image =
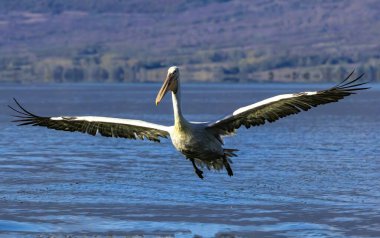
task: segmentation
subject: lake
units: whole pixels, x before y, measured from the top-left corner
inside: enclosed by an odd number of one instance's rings
[[[233,158],[234,177],[228,177],[225,171],[217,172],[204,170],[205,180],[199,179],[194,172],[191,163],[172,147],[170,140],[163,140],[161,144],[151,142],[111,138],[51,130],[41,127],[17,127],[15,123],[11,123],[13,113],[5,105],[13,104],[12,97],[16,97],[25,107],[35,114],[44,116],[73,115],[94,115],[138,119],[169,125],[173,122],[171,99],[169,94],[157,108],[154,103],[160,84],[63,84],[41,85],[6,85],[0,87],[0,233],[1,237],[44,237],[48,236],[61,237],[99,237],[104,236],[119,237],[144,235],[150,237],[215,237],[380,237],[380,85],[371,85],[371,89],[349,97],[340,102],[327,105],[262,126],[239,130],[236,136],[225,138],[226,148],[237,148],[239,157]],[[187,119],[194,121],[209,121],[218,119],[235,109],[278,94],[324,89],[333,85],[277,84],[183,84],[183,110]]]

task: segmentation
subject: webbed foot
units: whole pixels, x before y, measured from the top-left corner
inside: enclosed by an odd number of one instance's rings
[[[226,167],[227,172],[229,176],[233,176],[233,172],[231,168],[230,167]]]
[[[195,170],[195,171],[199,178],[203,179],[204,178],[203,173],[203,171],[202,171],[198,169],[199,170]]]

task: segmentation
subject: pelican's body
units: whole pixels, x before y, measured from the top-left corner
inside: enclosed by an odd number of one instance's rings
[[[171,140],[174,147],[192,162],[194,168],[199,177],[203,178],[202,171],[195,164],[205,165],[209,168],[219,170],[225,167],[227,170],[229,175],[232,176],[233,174],[228,161],[228,156],[234,156],[233,152],[234,150],[226,150],[226,154],[222,146],[222,140],[219,136],[214,134],[209,130],[207,130],[207,123],[188,122],[182,114],[181,105],[181,92],[179,78],[179,71],[178,67],[174,66],[168,69],[168,75],[156,99],[156,106],[170,88],[172,91],[172,97],[174,117],[174,126],[170,127],[169,131]]]
[[[193,167],[198,177],[203,178],[203,171],[197,165],[205,166],[209,169],[220,170],[224,168],[231,177],[233,173],[230,164],[230,157],[236,156],[235,149],[227,149],[223,147],[222,137],[233,134],[240,126],[250,127],[262,125],[266,122],[272,122],[286,116],[307,110],[318,105],[334,102],[365,88],[357,87],[365,83],[354,83],[362,77],[362,75],[351,81],[346,81],[351,77],[353,72],[340,84],[327,90],[279,95],[238,109],[228,116],[214,122],[195,123],[187,121],[182,113],[181,102],[181,94],[178,67],[174,66],[169,68],[166,78],[156,98],[157,106],[167,92],[171,91],[173,104],[174,120],[174,126],[165,126],[137,120],[90,116],[68,117],[63,116],[57,117],[43,117],[37,116],[27,111],[15,100],[21,110],[10,108],[19,113],[17,121],[24,125],[44,126],[52,129],[70,131],[77,131],[94,135],[98,134],[109,137],[117,137],[137,139],[147,139],[158,142],[160,137],[166,138],[170,136],[173,146],[192,162]]]

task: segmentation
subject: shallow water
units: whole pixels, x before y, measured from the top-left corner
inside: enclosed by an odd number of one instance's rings
[[[190,237],[197,235],[208,237],[225,235],[271,237],[380,237],[380,85],[372,85],[372,89],[347,98],[341,102],[320,107],[264,126],[239,130],[237,136],[226,138],[226,147],[239,149],[239,157],[233,159],[234,177],[228,177],[225,171],[219,172],[205,171],[205,180],[200,180],[194,173],[190,162],[186,160],[165,140],[160,144],[144,141],[116,139],[50,130],[40,127],[18,127],[10,122],[12,113],[5,105],[13,103],[11,98],[15,97],[34,113],[44,115],[96,115],[140,119],[169,125],[173,122],[170,96],[158,108],[154,104],[155,95],[160,86],[156,84],[96,85],[81,84],[77,85],[1,85],[0,90],[0,196],[0,235],[5,237],[22,236],[114,236],[140,235]],[[205,121],[217,119],[237,108],[277,94],[324,88],[328,85],[183,84],[183,99],[185,116],[192,121]]]

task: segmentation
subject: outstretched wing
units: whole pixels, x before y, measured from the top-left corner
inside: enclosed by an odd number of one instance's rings
[[[89,134],[94,136],[98,134],[106,137],[110,137],[134,139],[146,139],[157,142],[160,142],[160,137],[165,138],[169,137],[168,127],[143,121],[137,120],[124,119],[104,117],[88,116],[70,116],[48,117],[44,117],[38,116],[28,111],[18,103],[16,99],[13,99],[18,107],[17,109],[8,105],[8,107],[19,114],[14,116],[18,118],[12,122],[18,122],[20,126],[26,125],[39,126],[43,126],[52,129],[74,132],[75,131]]]
[[[368,88],[359,86],[366,84],[367,83],[356,83],[364,74],[352,80],[349,80],[354,72],[351,72],[347,78],[337,85],[329,89],[320,91],[308,92],[304,92],[293,94],[287,94],[275,96],[253,104],[237,109],[231,114],[215,122],[208,124],[207,129],[212,131],[217,135],[228,135],[234,133],[234,131],[243,125],[247,128],[253,126],[257,126],[265,124],[265,122],[273,122],[281,118],[304,111],[306,111],[313,107],[329,103],[336,102],[345,97],[355,93],[355,91],[363,90]]]

